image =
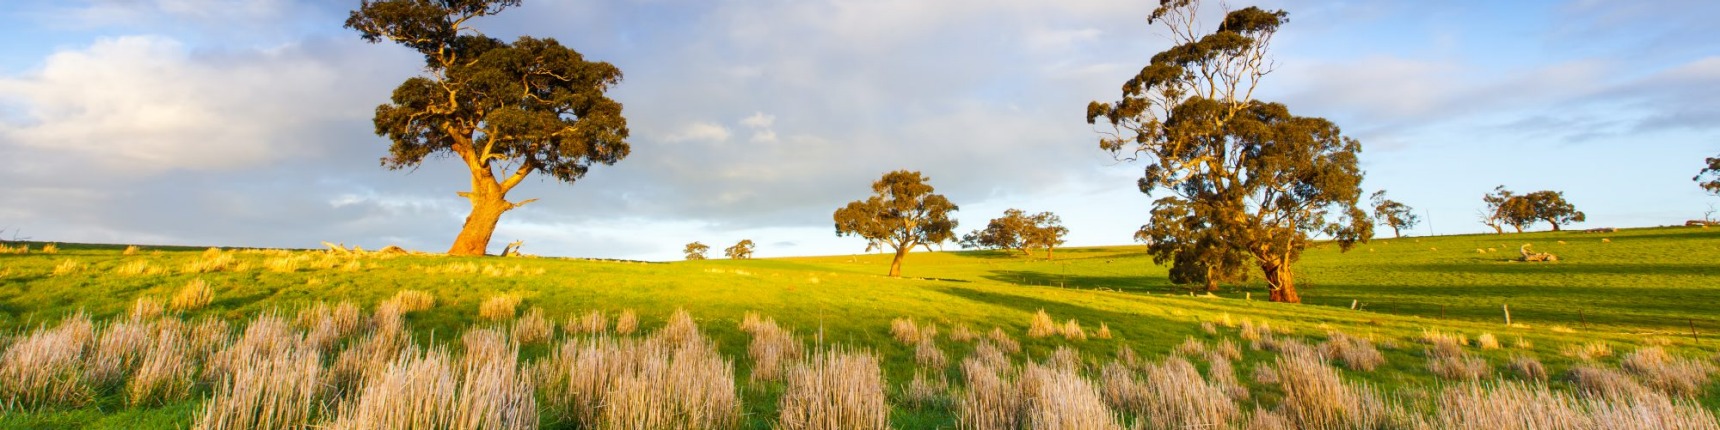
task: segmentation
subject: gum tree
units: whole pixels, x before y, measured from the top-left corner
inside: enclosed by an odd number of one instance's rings
[[[837,236],[860,236],[868,241],[867,252],[889,248],[895,251],[888,275],[892,277],[900,277],[902,263],[907,252],[915,247],[923,247],[930,252],[930,246],[954,239],[954,230],[958,223],[948,215],[960,209],[941,194],[934,194],[928,178],[917,172],[898,170],[886,174],[871,185],[875,195],[864,200],[853,201],[833,214]]]
[[[1705,158],[1705,167],[1692,180],[1698,183],[1698,186],[1707,192],[1713,195],[1720,196],[1720,156]]]
[[[1163,246],[1149,247],[1156,259],[1182,266],[1228,268],[1220,257],[1241,253],[1262,270],[1273,301],[1298,302],[1292,267],[1315,233],[1327,233],[1344,251],[1372,237],[1372,224],[1358,204],[1363,173],[1356,164],[1362,145],[1325,118],[1294,116],[1284,104],[1255,100],[1251,94],[1273,67],[1266,55],[1271,41],[1288,14],[1254,7],[1228,12],[1214,32],[1205,34],[1195,13],[1201,8],[1196,0],[1162,0],[1149,17],[1149,24],[1164,24],[1175,46],[1154,56],[1138,74],[1123,83],[1120,101],[1089,103],[1086,118],[1100,134],[1100,148],[1118,157],[1147,163],[1137,187],[1145,194],[1169,194],[1155,201],[1155,209],[1175,208],[1174,212],[1152,217],[1154,221],[1182,220],[1165,226],[1150,224],[1138,236]]]
[[[1413,208],[1403,203],[1385,198],[1386,191],[1381,190],[1370,195],[1370,200],[1373,205],[1373,214],[1374,220],[1391,228],[1394,234],[1394,238],[1401,237],[1401,230],[1413,228],[1420,223],[1420,218],[1414,212]]]
[[[749,239],[743,239],[732,246],[725,249],[725,255],[730,259],[750,259],[753,253],[755,244]]]
[[[448,253],[452,255],[484,255],[500,215],[537,199],[509,202],[506,195],[532,173],[540,173],[570,184],[583,177],[593,164],[611,165],[629,155],[628,130],[621,105],[604,94],[621,80],[621,71],[609,63],[588,61],[578,52],[550,38],[521,37],[511,43],[488,37],[471,26],[472,21],[521,4],[519,0],[364,0],[345,23],[370,43],[394,42],[424,55],[426,74],[410,78],[395,89],[389,103],[378,106],[373,120],[377,134],[391,140],[389,155],[380,164],[391,169],[417,168],[427,157],[454,156],[470,174],[470,190],[457,193],[473,206]]]
[[[683,251],[686,260],[703,260],[707,259],[706,253],[710,248],[709,246],[697,241],[685,244]]]

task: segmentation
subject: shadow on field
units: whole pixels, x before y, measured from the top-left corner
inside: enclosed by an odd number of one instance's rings
[[[1401,264],[1392,268],[1397,270],[1444,273],[1462,272],[1492,274],[1522,274],[1545,273],[1641,275],[1709,275],[1717,272],[1716,265],[1690,264],[1597,264],[1564,262],[1548,264],[1534,263],[1479,262],[1467,264],[1444,263],[1424,264]]]
[[[1042,309],[1059,318],[1068,318],[1068,316],[1079,316],[1081,320],[1098,321],[1123,321],[1129,318],[1139,318],[1143,315],[1104,311],[1082,306],[1074,305],[1064,302],[1052,301],[1023,296],[1006,294],[957,287],[946,290],[948,294],[974,301],[1016,309],[1029,313]]]
[[[1168,279],[1162,276],[1114,276],[1067,274],[1012,270],[994,271],[982,276],[986,279],[1001,282],[1027,286],[1042,286],[1089,289],[1103,288],[1120,291],[1158,291],[1170,287]]]

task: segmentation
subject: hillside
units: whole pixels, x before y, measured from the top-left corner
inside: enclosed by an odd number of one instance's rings
[[[321,252],[150,250],[124,256],[119,247],[61,246],[57,253],[0,254],[0,345],[24,345],[30,332],[82,311],[103,327],[134,312],[140,298],[165,305],[196,279],[210,285],[214,299],[206,306],[166,314],[187,323],[210,317],[231,322],[234,333],[260,314],[296,315],[320,302],[351,301],[366,315],[403,290],[423,291],[434,298],[433,307],[404,313],[413,341],[461,350],[460,334],[474,327],[509,327],[512,316],[493,323],[479,317],[481,304],[500,294],[520,297],[519,311],[540,307],[547,321],[561,323],[599,310],[612,319],[625,310],[636,311],[642,334],[664,329],[676,309],[684,309],[740,376],[756,371],[749,345],[757,335],[741,329],[745,313],[758,312],[811,345],[836,345],[877,353],[891,400],[890,421],[897,428],[950,428],[957,422],[964,375],[959,363],[980,345],[957,337],[958,326],[984,335],[997,328],[1022,346],[1016,363],[1044,362],[1063,346],[1077,353],[1089,379],[1124,346],[1150,360],[1162,360],[1172,351],[1237,342],[1245,347],[1225,365],[1241,370],[1240,384],[1256,395],[1235,399],[1244,409],[1282,410],[1292,396],[1277,382],[1249,376],[1254,369],[1279,365],[1292,348],[1259,343],[1260,336],[1319,343],[1338,331],[1379,346],[1384,361],[1376,371],[1342,370],[1344,377],[1399,395],[1407,409],[1427,411],[1441,379],[1427,369],[1440,332],[1462,337],[1463,357],[1477,357],[1503,379],[1516,356],[1539,357],[1555,391],[1583,390],[1586,383],[1558,376],[1597,362],[1609,366],[1646,345],[1705,363],[1720,350],[1720,324],[1710,306],[1720,301],[1719,229],[1656,228],[1597,234],[1566,232],[1377,240],[1344,254],[1331,247],[1309,251],[1297,270],[1306,305],[1283,305],[1245,298],[1263,296],[1258,285],[1232,286],[1214,296],[1191,296],[1133,246],[1057,250],[1057,260],[1029,259],[999,251],[914,253],[906,260],[905,279],[882,278],[889,256],[869,255],[657,263],[415,256],[338,257]],[[199,382],[181,396],[150,405],[129,406],[121,389],[91,385],[85,402],[9,410],[0,425],[17,428],[187,426],[197,419],[215,383]],[[754,382],[737,377],[743,428],[770,428],[777,419],[784,382]],[[942,366],[927,366],[916,344],[893,338],[892,324],[898,317],[940,327]],[[945,401],[910,405],[902,390],[927,370],[950,380]],[[1037,310],[1043,310],[1061,327],[1073,319],[1088,338],[1028,337]],[[525,343],[518,358],[526,363],[547,361],[560,341],[584,336],[558,332],[551,342]],[[1559,255],[1561,262],[1542,264],[1508,262],[1522,242]],[[364,341],[352,331],[325,348],[324,362]],[[1692,398],[1711,410],[1717,405],[1714,384],[1703,384]],[[1513,324],[1505,327],[1500,305],[1509,305]],[[1580,353],[1598,342],[1609,354]],[[552,429],[571,425],[544,418]],[[1113,336],[1098,338],[1101,323]],[[1485,345],[1483,334],[1504,345]]]

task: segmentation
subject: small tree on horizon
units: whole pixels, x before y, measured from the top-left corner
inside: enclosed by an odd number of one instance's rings
[[[710,247],[697,241],[686,244],[683,250],[686,260],[703,260],[707,259],[706,254]]]
[[[1206,258],[1244,253],[1263,271],[1273,302],[1300,302],[1291,268],[1316,233],[1327,233],[1345,251],[1372,237],[1372,224],[1358,204],[1362,172],[1357,165],[1361,142],[1342,134],[1338,126],[1325,118],[1294,116],[1285,105],[1252,99],[1256,86],[1273,68],[1267,53],[1271,40],[1289,14],[1252,7],[1228,12],[1212,34],[1198,28],[1200,2],[1193,0],[1162,0],[1149,17],[1148,24],[1165,23],[1174,46],[1153,56],[1148,64],[1122,85],[1121,99],[1111,103],[1091,102],[1085,117],[1092,126],[1103,120],[1110,128],[1098,131],[1100,148],[1122,159],[1148,162],[1137,185],[1143,193],[1167,192],[1173,195],[1154,201],[1155,210],[1173,208],[1170,218],[1195,219],[1193,223],[1148,224],[1144,234],[1157,261],[1170,261],[1196,273],[1203,267],[1226,268],[1225,263]]]
[[[469,173],[471,190],[456,193],[470,202],[471,210],[448,252],[452,255],[484,255],[501,215],[537,199],[509,202],[506,195],[534,171],[571,185],[584,176],[592,164],[611,165],[629,155],[628,131],[621,104],[605,96],[606,91],[621,81],[621,71],[609,63],[588,61],[578,52],[550,38],[521,37],[511,43],[483,35],[471,26],[472,21],[520,5],[520,0],[363,0],[344,25],[359,32],[366,42],[393,41],[425,56],[424,76],[411,77],[394,90],[390,102],[377,107],[373,120],[376,134],[392,141],[389,153],[380,164],[394,170],[419,167],[429,157],[454,155]]]
[[[916,171],[899,170],[884,174],[882,178],[871,185],[875,195],[864,200],[854,201],[836,211],[833,216],[837,236],[860,236],[868,241],[867,252],[889,248],[896,251],[887,275],[900,278],[902,263],[908,251],[915,247],[923,247],[930,252],[930,246],[954,239],[954,230],[958,223],[949,214],[960,209],[943,195],[934,194],[928,178]]]
[[[1586,215],[1582,212],[1575,209],[1574,205],[1565,200],[1562,191],[1545,190],[1531,193],[1522,197],[1533,214],[1533,218],[1551,223],[1553,231],[1561,231],[1561,225],[1586,221]]]
[[[1011,208],[1005,211],[1004,216],[990,220],[984,229],[973,231],[963,236],[959,242],[963,248],[1000,249],[1020,250],[1025,256],[1031,256],[1031,249],[1042,248],[1046,250],[1046,259],[1054,259],[1054,248],[1063,244],[1069,229],[1061,225],[1060,217],[1050,212],[1043,212],[1029,216],[1023,210]]]
[[[1487,205],[1488,219],[1482,222],[1494,228],[1497,234],[1503,234],[1502,225],[1510,225],[1519,233],[1539,219],[1531,202],[1520,195],[1506,189],[1503,184],[1495,188],[1493,193],[1484,195],[1483,200]]]
[[[1371,195],[1370,199],[1373,204],[1373,215],[1375,220],[1388,226],[1394,231],[1394,238],[1401,237],[1401,229],[1412,229],[1420,222],[1420,218],[1414,212],[1413,208],[1403,203],[1387,199],[1385,190],[1379,190]]]
[[[754,242],[749,239],[743,239],[734,245],[725,249],[725,255],[730,259],[751,259],[754,248]]]

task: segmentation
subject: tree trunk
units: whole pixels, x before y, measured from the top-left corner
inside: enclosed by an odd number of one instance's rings
[[[1516,233],[1522,233],[1523,227],[1522,225],[1518,224],[1513,224],[1513,226],[1516,231]]]
[[[1295,289],[1292,271],[1290,265],[1286,263],[1270,262],[1262,262],[1260,266],[1269,285],[1269,297],[1272,302],[1300,303],[1300,298]]]
[[[888,276],[893,277],[901,277],[901,266],[906,254],[910,248],[906,247],[899,247],[893,259],[890,267]]]
[[[1395,226],[1392,226],[1394,233],[1394,238],[1401,238],[1401,235],[1399,227]]]
[[[499,219],[502,214],[512,208],[512,205],[504,200],[501,195],[488,193],[482,194],[473,193],[468,196],[473,206],[472,210],[466,219],[461,230],[447,254],[458,256],[481,256],[486,254],[488,244],[491,239]]]
[[[1552,226],[1552,231],[1556,232],[1560,231],[1560,224],[1552,219],[1548,219],[1545,221],[1549,222]]]
[[[1046,247],[1047,253],[1047,260],[1054,260],[1053,249],[1055,248],[1051,247]]]

